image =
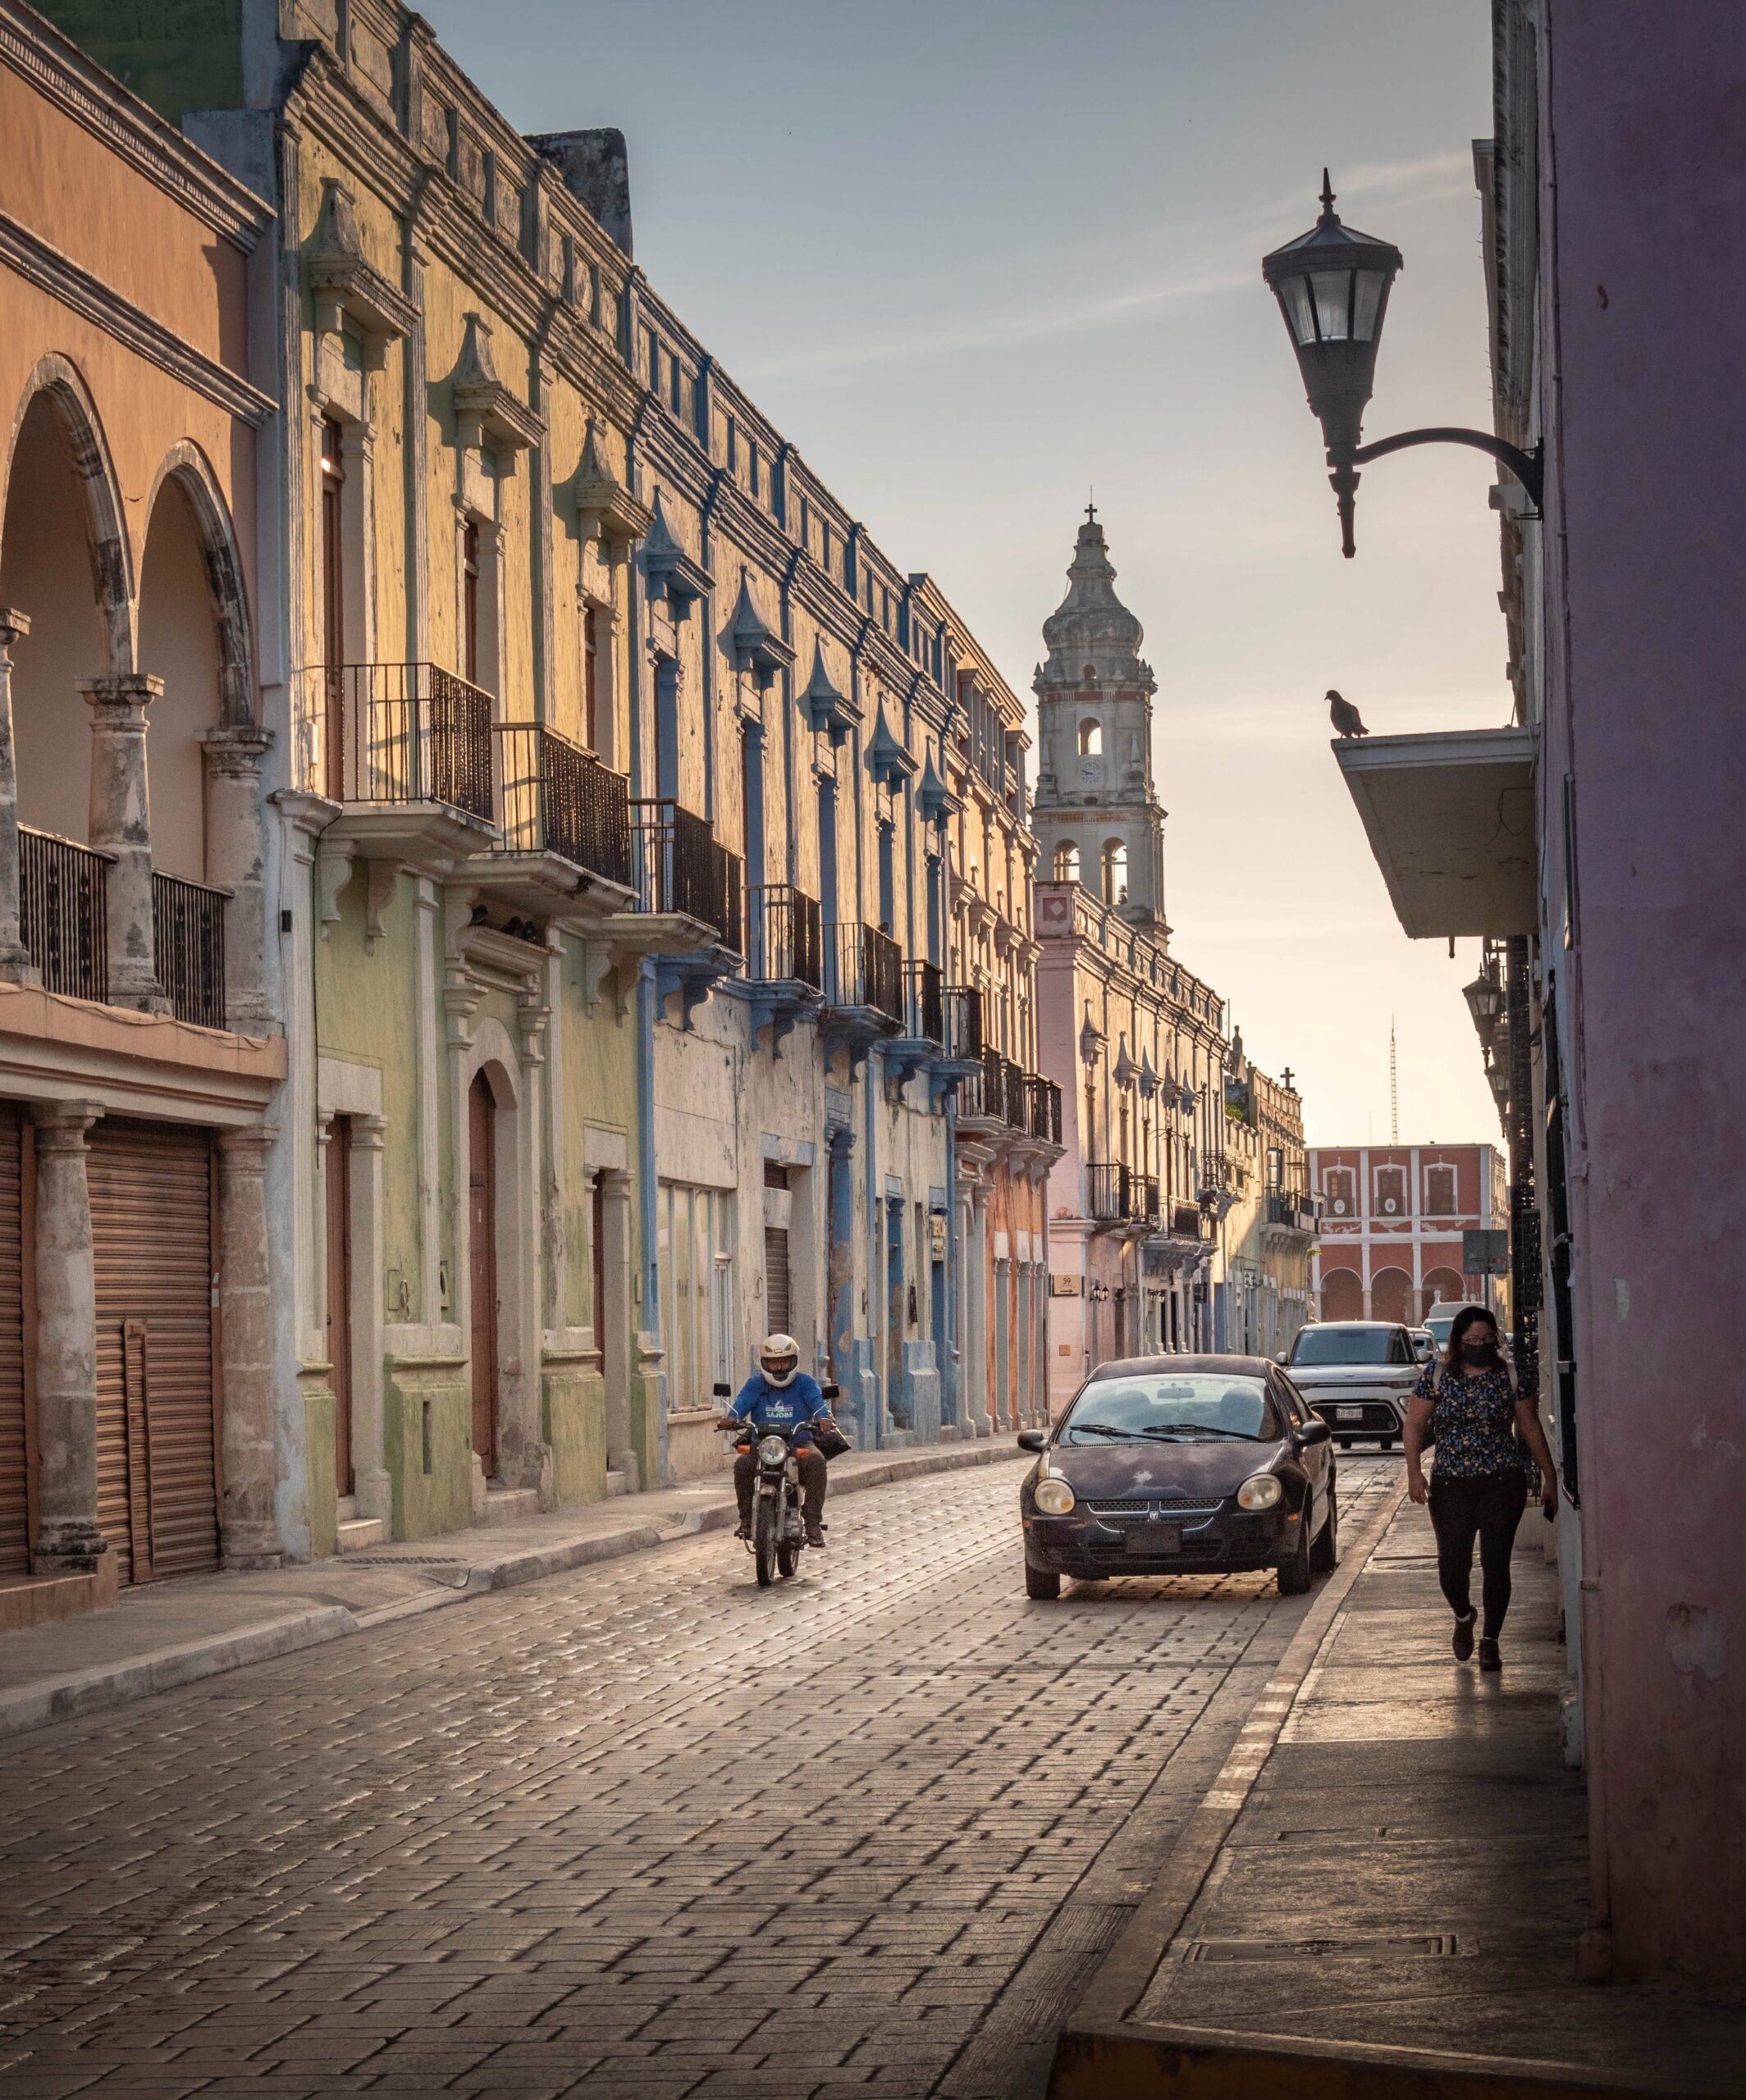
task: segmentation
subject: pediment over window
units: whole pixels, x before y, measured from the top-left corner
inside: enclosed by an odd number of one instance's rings
[[[363,345],[366,364],[374,370],[382,368],[387,344],[407,336],[418,318],[415,307],[368,262],[363,253],[353,197],[341,184],[331,179],[326,182],[322,207],[304,258],[304,279],[314,301],[314,324],[318,334],[338,334],[349,329]]]
[[[500,381],[496,371],[491,348],[491,328],[478,314],[471,312],[464,317],[466,331],[461,357],[450,385],[457,422],[457,444],[467,450],[490,449],[508,456],[537,444],[545,435],[545,423]]]
[[[748,573],[743,570],[741,587],[730,629],[731,642],[737,669],[752,675],[761,692],[770,688],[778,671],[793,665],[795,649],[764,621],[752,594]]]
[[[876,781],[894,792],[903,781],[914,775],[918,769],[916,760],[892,733],[881,702],[873,736],[866,751],[866,765]]]
[[[610,546],[628,546],[647,534],[654,515],[616,477],[601,439],[597,423],[591,418],[578,468],[571,486],[581,536],[585,540],[598,540]]]
[[[931,746],[927,754],[916,793],[917,806],[924,817],[930,821],[958,814],[962,806],[960,798],[952,792],[935,768]]]
[[[808,683],[801,696],[816,733],[829,733],[834,745],[840,746],[850,730],[862,719],[860,708],[835,686],[826,665],[821,643],[816,641],[814,663]]]
[[[684,617],[696,601],[707,593],[713,585],[713,574],[685,552],[673,534],[666,521],[660,494],[657,491],[644,541],[643,560],[651,591],[666,600],[676,617]]]

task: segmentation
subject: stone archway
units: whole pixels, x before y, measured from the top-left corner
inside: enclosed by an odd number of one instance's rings
[[[1410,1276],[1405,1270],[1390,1266],[1378,1271],[1373,1276],[1371,1294],[1372,1318],[1407,1324],[1413,1320],[1413,1295]]]
[[[1343,1267],[1327,1271],[1321,1284],[1321,1318],[1326,1322],[1355,1321],[1363,1317],[1363,1292],[1360,1277],[1355,1271]]]

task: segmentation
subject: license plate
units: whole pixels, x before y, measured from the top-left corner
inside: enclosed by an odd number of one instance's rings
[[[1175,1552],[1180,1550],[1182,1527],[1178,1524],[1143,1522],[1128,1527],[1127,1541],[1128,1550],[1150,1555]]]
[[[1364,1411],[1361,1406],[1338,1406],[1335,1411],[1337,1419],[1344,1421],[1362,1421]]]

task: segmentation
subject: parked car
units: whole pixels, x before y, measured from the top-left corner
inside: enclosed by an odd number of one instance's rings
[[[1337,1480],[1329,1434],[1278,1367],[1261,1358],[1230,1354],[1139,1358],[1106,1363],[1093,1372],[1051,1430],[1021,1433],[1019,1446],[1039,1454],[1021,1490],[1026,1591],[1034,1599],[1057,1598],[1063,1579],[1275,1568],[1281,1592],[1297,1594],[1338,1562]]]
[[[1374,1440],[1389,1450],[1403,1435],[1409,1399],[1422,1366],[1409,1329],[1403,1325],[1381,1322],[1326,1322],[1300,1331],[1282,1361],[1308,1404],[1327,1422],[1342,1449],[1358,1440]]]
[[[1437,1354],[1437,1346],[1435,1337],[1429,1327],[1421,1326],[1408,1330],[1419,1362],[1421,1366],[1431,1361],[1433,1356]]]
[[[1432,1335],[1436,1351],[1441,1353],[1447,1349],[1450,1333],[1455,1320],[1469,1301],[1440,1302],[1431,1306],[1425,1317],[1425,1326]]]

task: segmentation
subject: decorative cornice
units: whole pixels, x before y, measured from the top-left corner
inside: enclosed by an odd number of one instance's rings
[[[43,291],[103,329],[126,348],[200,394],[227,413],[259,427],[277,407],[272,398],[188,344],[168,327],[3,212],[0,212],[0,259]]]
[[[347,317],[366,342],[368,362],[379,366],[386,343],[409,335],[418,319],[417,309],[368,262],[363,252],[352,196],[337,180],[328,177],[318,222],[304,258],[304,279],[314,296],[317,332],[338,333]]]
[[[511,451],[529,448],[543,439],[546,425],[498,378],[491,354],[491,326],[475,312],[464,316],[466,331],[460,361],[450,386],[459,427],[458,440],[464,447],[478,447],[489,439],[498,450]]]
[[[0,0],[0,62],[7,65],[117,155],[242,251],[250,252],[276,216],[272,208],[106,72],[42,16],[6,0]]]

